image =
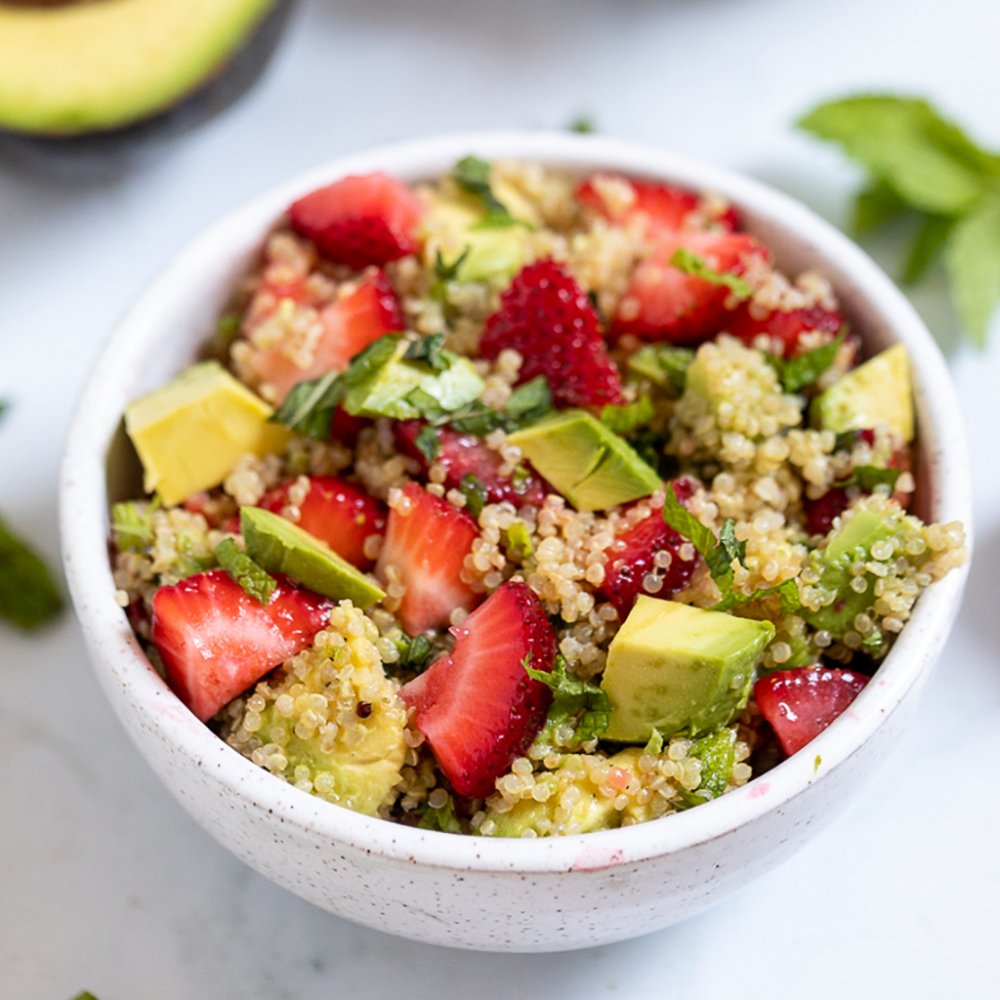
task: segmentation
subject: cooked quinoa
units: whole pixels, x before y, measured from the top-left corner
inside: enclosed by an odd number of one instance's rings
[[[816,418],[817,399],[858,369],[862,342],[840,314],[834,288],[818,272],[785,276],[756,242],[740,232],[733,209],[719,195],[680,193],[610,173],[582,179],[535,164],[490,164],[487,196],[457,173],[413,190],[416,236],[380,267],[341,259],[292,215],[276,224],[256,265],[234,291],[225,325],[232,333],[210,349],[236,378],[282,417],[292,387],[346,367],[330,338],[371,301],[413,347],[444,335],[438,348],[468,362],[477,395],[454,410],[421,412],[438,443],[426,454],[390,415],[354,414],[346,431],[309,436],[295,426],[280,450],[240,455],[217,481],[173,506],[149,496],[116,507],[112,517],[115,597],[170,683],[172,651],[158,638],[159,594],[217,571],[220,542],[245,546],[239,511],[262,506],[310,533],[315,482],[346,483],[381,519],[359,542],[353,563],[382,596],[364,609],[331,593],[318,631],[223,706],[209,723],[228,744],[277,777],[339,805],[407,824],[481,835],[557,836],[651,820],[709,800],[743,784],[782,755],[766,711],[753,694],[710,731],[651,732],[640,741],[611,743],[580,705],[559,715],[560,691],[528,740],[515,747],[486,794],[460,794],[420,721],[428,698],[414,680],[459,652],[465,621],[511,583],[525,584],[541,610],[568,684],[598,710],[609,650],[638,594],[772,624],[774,631],[754,666],[756,679],[822,665],[864,679],[877,669],[923,590],[967,558],[961,524],[926,525],[907,511],[916,485],[910,470],[911,443],[890,420],[838,432]],[[516,338],[494,350],[503,315],[535,266],[580,290],[591,322],[607,342],[593,349],[616,402],[588,407],[599,421],[625,420],[619,434],[662,482],[617,505],[574,504],[547,483],[524,455],[512,409],[548,351],[545,315],[538,316],[537,352]],[[415,511],[413,485],[459,516],[471,540],[450,582],[461,599],[415,640],[405,629],[426,580],[390,558],[389,538]],[[666,517],[674,497],[716,539],[731,538],[727,564],[710,566],[693,537],[673,530],[636,556],[636,538]],[[666,317],[648,278],[658,266],[699,299]],[[853,548],[833,572],[826,557],[837,540],[874,523],[881,526],[868,548]],[[571,380],[554,370],[546,384],[547,408],[566,409]],[[680,350],[655,364],[676,365],[677,379],[637,363],[650,345]],[[497,482],[456,473],[469,453]],[[692,249],[704,271],[684,271],[673,248]],[[817,368],[799,385],[788,371],[803,357]],[[730,241],[743,239],[740,259],[726,261]],[[470,431],[460,423],[485,415],[491,421]],[[665,203],[674,214],[669,230],[659,215]],[[647,407],[634,427],[625,413]],[[463,212],[481,221],[462,229]],[[584,349],[575,340],[568,364]]]

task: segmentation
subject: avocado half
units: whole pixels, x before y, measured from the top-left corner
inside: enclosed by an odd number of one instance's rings
[[[244,45],[274,5],[276,0],[74,0],[70,2],[0,0],[0,130],[40,136],[68,136],[114,130],[150,117],[174,105],[215,77]]]

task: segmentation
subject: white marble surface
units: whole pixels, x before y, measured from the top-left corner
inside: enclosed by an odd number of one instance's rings
[[[962,615],[904,745],[850,809],[785,866],[701,917],[642,940],[575,954],[525,957],[458,953],[391,939],[319,912],[245,868],[196,827],[135,754],[92,680],[71,615],[39,638],[0,631],[0,995],[7,1000],[64,1000],[87,986],[103,1000],[166,998],[440,997],[456,990],[523,998],[600,996],[706,998],[738,991],[746,997],[988,996],[995,987],[1000,805],[995,776],[1000,723],[1000,625],[994,588],[1000,556],[1000,491],[995,424],[1000,328],[987,354],[951,347],[950,362],[966,408],[975,464],[977,555]],[[88,172],[43,171],[0,147],[0,395],[16,403],[0,429],[0,510],[55,558],[55,485],[60,446],[82,381],[109,329],[133,296],[175,250],[212,218],[283,176],[335,155],[393,138],[479,127],[559,127],[585,112],[608,134],[667,147],[743,169],[796,195],[836,222],[843,222],[856,175],[837,155],[793,134],[788,122],[819,98],[876,86],[927,94],[965,122],[985,142],[1000,148],[995,69],[1000,10],[994,0],[843,0],[835,5],[797,0],[584,0],[573,3],[466,0],[304,2],[268,74],[241,104],[192,133]],[[914,300],[946,345],[957,339],[940,274]],[[890,270],[898,263],[899,240],[889,233],[873,249]]]

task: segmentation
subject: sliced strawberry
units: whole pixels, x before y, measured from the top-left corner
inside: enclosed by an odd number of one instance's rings
[[[367,570],[374,564],[374,560],[365,555],[365,543],[370,536],[383,534],[385,528],[386,516],[384,505],[354,485],[333,476],[312,476],[306,498],[299,504],[300,516],[297,523],[304,530],[323,541],[346,560],[363,570]],[[288,480],[265,494],[260,501],[260,506],[279,514],[289,504],[288,493],[297,480]]]
[[[333,261],[358,269],[374,264],[380,266],[418,250],[417,227],[423,213],[423,205],[411,189],[402,182],[383,173],[348,176],[306,195],[292,204],[289,210],[292,229],[313,241],[321,254]]]
[[[868,677],[848,670],[813,666],[791,669],[770,674],[757,681],[754,687],[754,695],[762,716],[772,728],[784,752],[790,756],[806,745],[845,711],[868,682]]]
[[[670,263],[677,250],[683,247],[704,260],[715,271],[726,274],[741,275],[750,257],[767,258],[767,252],[753,237],[743,233],[696,232],[658,240],[653,253],[637,265],[612,325],[614,334],[630,333],[646,340],[680,342],[699,342],[719,331],[726,323],[729,289],[688,273]]]
[[[759,317],[748,303],[743,303],[726,318],[726,330],[749,345],[761,334],[765,334],[781,344],[783,356],[788,357],[798,353],[800,337],[809,332],[820,331],[834,336],[843,326],[843,318],[839,312],[816,306],[785,311],[773,310]]]
[[[370,419],[349,414],[342,406],[337,406],[332,417],[330,431],[330,439],[353,446],[356,444],[358,436],[361,430],[372,423]]]
[[[597,407],[620,402],[622,395],[619,372],[608,354],[599,326],[599,317],[587,295],[571,275],[556,261],[545,259],[529,265],[521,270],[501,297],[499,309],[488,318],[479,349],[483,356],[494,359],[506,348],[516,349],[523,357],[519,378],[522,383],[540,375],[547,376],[554,401],[565,406]]]
[[[411,482],[404,487],[404,509],[393,507],[389,513],[385,537],[375,573],[383,583],[391,584],[391,568],[398,574],[398,579],[406,588],[397,615],[404,629],[413,636],[432,628],[447,626],[454,611],[458,609],[471,610],[479,598],[461,578],[463,563],[478,535],[478,526],[469,514]]]
[[[315,634],[327,625],[332,602],[326,598],[298,588],[288,579],[280,576],[269,604],[265,606],[249,595],[222,569],[192,575],[174,585],[160,587],[153,596],[152,639],[163,661],[170,686],[199,719],[206,722],[223,706],[257,682],[264,674],[310,644]]]
[[[384,272],[375,270],[365,274],[355,290],[324,307],[319,316],[323,331],[312,349],[311,362],[303,369],[287,352],[287,345],[282,343],[264,347],[252,344],[249,363],[260,382],[269,384],[280,402],[299,381],[315,379],[329,371],[342,371],[356,354],[383,335],[403,328],[404,320],[399,301]]]
[[[414,725],[427,739],[443,771],[459,795],[481,798],[493,793],[497,779],[506,773],[514,759],[524,753],[542,728],[551,699],[550,688],[526,674],[525,661],[538,670],[551,671],[556,651],[555,637],[540,600],[524,582],[506,581],[462,625],[451,628],[456,641],[452,652],[435,662],[427,671],[399,690],[404,702],[414,708]]]
[[[583,205],[617,225],[640,222],[650,236],[660,232],[673,233],[682,228],[688,218],[699,206],[699,197],[693,192],[665,184],[629,178],[618,174],[602,173],[589,178],[580,184],[576,191],[576,198]],[[602,190],[603,185],[629,191],[630,197],[621,202],[603,197]]]
[[[654,596],[664,599],[686,587],[697,564],[697,555],[689,561],[681,557],[680,550],[686,540],[663,521],[661,504],[646,517],[618,533],[609,551],[605,569],[605,577],[600,589],[616,609],[621,620],[625,619],[640,593],[644,592],[643,582],[646,575],[655,571],[657,553],[664,552],[670,553],[671,561]],[[691,478],[684,477],[671,481],[678,499],[682,504],[693,495],[696,484]]]
[[[527,465],[522,466],[523,473],[514,478],[499,473],[503,460],[499,453],[485,444],[482,439],[470,434],[463,434],[447,428],[437,428],[434,432],[438,442],[438,453],[434,462],[443,468],[446,476],[444,485],[449,488],[460,488],[464,476],[471,473],[484,485],[488,503],[508,501],[518,508],[527,505],[541,506],[549,490],[544,481]],[[402,451],[419,461],[426,473],[430,464],[415,443],[418,435],[425,425],[418,420],[396,422],[394,426],[396,437]]]

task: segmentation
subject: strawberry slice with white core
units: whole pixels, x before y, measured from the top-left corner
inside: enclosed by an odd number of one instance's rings
[[[809,666],[771,673],[757,681],[754,687],[754,696],[762,716],[772,728],[784,752],[789,756],[801,749],[824,730],[848,708],[869,680],[868,676],[844,669]]]
[[[507,772],[514,759],[524,754],[542,728],[551,699],[550,688],[526,674],[524,663],[543,671],[551,671],[556,651],[555,637],[540,600],[524,582],[507,581],[461,624],[451,629],[456,641],[452,653],[436,661],[426,672],[400,689],[401,698],[414,709],[414,725],[426,737],[444,774],[459,795],[480,798],[493,793],[497,779]]]
[[[281,576],[266,607],[248,594],[222,569],[192,575],[173,585],[159,587],[153,598],[152,639],[162,659],[171,688],[201,721],[207,721],[231,700],[254,685],[266,673],[312,643],[314,635],[327,625],[332,604],[329,599],[297,587],[289,580]]]
[[[419,250],[417,230],[425,208],[414,192],[404,183],[383,173],[348,176],[306,195],[292,204],[289,211],[292,228],[312,241],[323,256],[332,261],[358,269],[371,265],[382,265]]]
[[[304,497],[297,505],[300,513],[297,522],[302,529],[324,542],[334,551],[360,569],[368,570],[375,560],[365,554],[366,543],[369,537],[382,534],[385,528],[386,518],[384,506],[355,485],[333,476],[312,476]],[[279,485],[262,497],[259,506],[281,515],[290,502],[290,494],[297,490],[298,480],[293,479]]]
[[[402,627],[412,635],[450,624],[452,614],[458,609],[471,610],[480,598],[461,577],[464,561],[479,533],[477,524],[469,514],[412,482],[404,487],[401,497],[390,509],[385,536],[375,573],[391,595],[394,584],[402,584],[405,589],[397,614]]]
[[[403,329],[404,320],[398,298],[384,272],[373,270],[366,273],[356,288],[323,308],[319,315],[321,334],[312,346],[309,362],[305,367],[287,353],[287,345],[282,343],[262,347],[252,343],[249,364],[260,382],[269,386],[274,398],[280,403],[298,382],[317,378],[329,371],[343,371],[353,357],[374,341],[386,334]]]

